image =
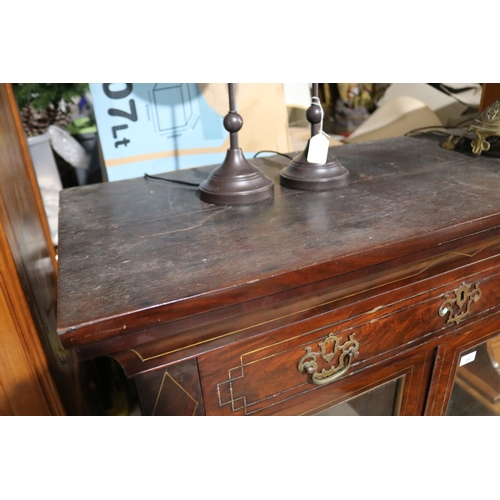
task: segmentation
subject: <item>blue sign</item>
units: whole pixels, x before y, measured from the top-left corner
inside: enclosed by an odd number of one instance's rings
[[[223,117],[208,104],[196,83],[114,83],[106,84],[92,83],[90,87],[97,124],[108,180],[112,181],[143,176],[145,172],[152,175],[173,170],[220,163],[225,157],[228,133],[223,126]]]

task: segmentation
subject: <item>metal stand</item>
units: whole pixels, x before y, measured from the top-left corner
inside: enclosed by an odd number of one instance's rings
[[[309,163],[307,159],[309,148],[310,138],[304,151],[293,159],[291,163],[280,172],[280,184],[289,188],[314,191],[321,191],[328,190],[344,186],[348,184],[349,172],[335,157],[329,154],[325,163]],[[308,109],[306,113],[307,120],[311,123],[311,138],[321,132],[322,110],[320,106],[312,104]],[[313,86],[313,97],[318,97],[318,85],[316,82]]]
[[[201,200],[211,204],[232,205],[252,204],[263,201],[274,195],[274,184],[270,179],[263,175],[261,171],[246,160],[242,151],[238,146],[238,131],[242,128],[243,122],[242,118],[236,111],[235,105],[233,84],[228,84],[230,112],[225,116],[223,124],[225,128],[230,134],[230,147],[227,151],[226,157],[222,164],[213,171],[206,180],[201,183],[199,194]]]

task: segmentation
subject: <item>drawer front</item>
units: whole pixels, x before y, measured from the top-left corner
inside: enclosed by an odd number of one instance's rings
[[[495,262],[495,267],[480,271],[476,265],[461,269],[462,275],[450,273],[400,288],[345,307],[350,309],[346,312],[343,308],[277,329],[260,336],[199,357],[199,368],[207,415],[270,413],[272,406],[297,397],[323,386],[334,384],[391,356],[425,341],[433,335],[451,333],[457,325],[495,311],[500,299],[500,269]]]

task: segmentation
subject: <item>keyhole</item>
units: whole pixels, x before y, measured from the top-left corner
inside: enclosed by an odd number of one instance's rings
[[[464,301],[465,297],[465,293],[466,292],[462,291],[460,296],[460,300],[463,301]]]

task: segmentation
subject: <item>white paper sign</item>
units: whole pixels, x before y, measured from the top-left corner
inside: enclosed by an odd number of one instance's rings
[[[319,133],[312,137],[309,142],[308,154],[307,155],[307,160],[309,163],[322,164],[326,163],[328,154],[329,142],[327,137],[321,133]]]
[[[470,353],[461,357],[460,361],[459,366],[462,366],[471,362],[475,360],[476,355],[476,351],[474,351]]]

